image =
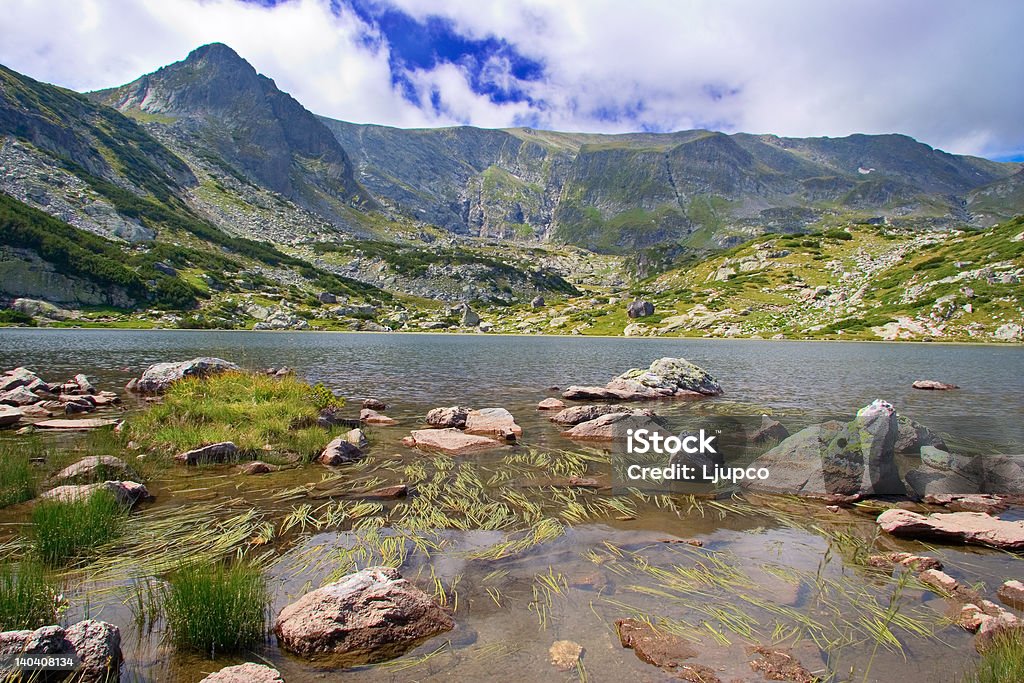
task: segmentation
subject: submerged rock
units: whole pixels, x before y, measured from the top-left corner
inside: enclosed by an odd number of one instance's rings
[[[115,682],[120,679],[120,667],[123,659],[119,629],[114,624],[91,619],[81,621],[65,629],[55,625],[32,630],[8,631],[0,633],[0,657],[8,657],[18,654],[38,654],[69,655],[77,659],[79,664],[73,675],[73,679],[84,683]],[[5,676],[13,672],[0,670]]]
[[[592,420],[602,416],[617,413],[623,413],[653,417],[655,413],[648,409],[637,409],[615,404],[603,404],[599,405],[585,405],[566,408],[549,418],[557,424],[571,426]]]
[[[932,380],[918,380],[912,383],[912,388],[920,390],[936,390],[941,391],[958,389],[958,385]]]
[[[549,649],[549,655],[551,663],[554,667],[561,671],[569,671],[576,667],[580,661],[583,653],[583,647],[576,642],[565,640],[560,640],[554,642]]]
[[[263,461],[251,461],[240,466],[239,470],[242,474],[251,475],[265,474],[274,471],[275,467]]]
[[[937,513],[926,516],[903,509],[889,509],[877,517],[877,524],[886,532],[894,535],[915,538],[932,538],[994,547],[1006,550],[1015,550],[1024,549],[1024,521],[1008,521],[999,519],[985,513],[969,512]]]
[[[469,434],[454,428],[430,429],[413,431],[410,436],[403,440],[404,445],[424,450],[433,450],[440,451],[454,455],[460,455],[498,448],[503,445],[499,442],[484,436]]]
[[[364,423],[369,424],[385,426],[389,426],[397,424],[396,420],[386,415],[380,413],[373,409],[367,408],[363,408],[360,412],[360,421]]]
[[[773,648],[762,646],[757,646],[752,649],[752,654],[757,656],[749,663],[752,670],[763,674],[767,680],[776,681],[785,681],[793,683],[817,683],[820,679],[805,668],[789,649]]]
[[[228,371],[239,371],[240,367],[233,363],[219,358],[209,357],[201,357],[182,362],[168,362],[155,364],[149,367],[136,382],[133,388],[137,392],[147,394],[156,394],[163,393],[176,381],[190,377],[204,377]]]
[[[537,406],[537,410],[561,410],[565,408],[565,404],[561,400],[551,397],[540,400]]]
[[[174,460],[179,463],[192,466],[202,464],[223,463],[228,462],[236,458],[239,452],[238,448],[233,442],[227,441],[204,446],[184,452],[174,456]]]
[[[681,358],[662,358],[655,361],[646,369],[631,369],[613,379],[603,387],[570,386],[562,395],[564,399],[585,399],[649,400],[665,398],[679,398],[718,395],[722,393],[722,389],[718,381],[703,369]]]
[[[773,419],[766,415],[762,415],[761,425],[751,438],[753,443],[758,444],[769,442],[780,442],[789,437],[791,433],[778,421]]]
[[[282,676],[277,670],[265,665],[250,662],[239,665],[226,667],[203,678],[199,683],[284,683]]]
[[[455,625],[451,615],[426,594],[402,577],[398,570],[388,567],[371,567],[352,574],[309,593],[281,610],[275,622],[274,630],[281,648],[302,656],[337,655],[348,664],[376,662],[396,657],[428,638],[452,629]]]
[[[600,416],[592,420],[579,423],[565,431],[561,432],[561,436],[578,441],[614,441],[626,439],[628,430],[646,429],[652,432],[658,432],[668,436],[665,423],[655,415],[640,415],[629,412],[617,412]]]
[[[616,628],[622,647],[632,649],[638,658],[645,662],[666,670],[672,671],[683,665],[683,661],[697,656],[698,652],[694,644],[680,636],[658,631],[649,623],[634,618],[616,620]]]

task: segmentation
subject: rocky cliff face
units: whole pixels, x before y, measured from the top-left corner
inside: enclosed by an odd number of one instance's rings
[[[326,127],[289,95],[279,90],[271,79],[257,73],[253,67],[224,44],[210,44],[197,49],[184,59],[118,88],[92,93],[93,98],[123,113],[168,127],[163,139],[173,147],[180,146],[210,158],[231,175],[246,178],[301,205],[340,220],[346,206],[370,208],[374,203],[353,177],[353,167],[345,151]]]

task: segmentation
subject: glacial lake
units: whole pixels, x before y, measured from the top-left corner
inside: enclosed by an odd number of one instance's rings
[[[726,392],[718,398],[645,404],[673,420],[721,414],[752,419],[769,412],[792,430],[828,418],[846,418],[879,397],[969,451],[1019,453],[1024,442],[1024,348],[1017,346],[403,334],[3,329],[0,333],[0,367],[28,366],[52,382],[84,371],[102,389],[117,390],[152,363],[216,355],[251,369],[287,365],[309,382],[321,382],[347,398],[352,417],[365,396],[385,400],[398,426],[371,429],[367,463],[331,474],[318,464],[254,477],[239,476],[232,465],[165,469],[146,483],[156,498],[132,513],[140,540],[148,529],[167,534],[168,556],[187,556],[195,526],[217,530],[217,538],[196,541],[195,551],[255,552],[265,564],[272,595],[271,614],[336,574],[349,561],[361,566],[382,560],[382,536],[401,535],[410,501],[386,501],[358,519],[333,524],[327,508],[341,490],[406,481],[421,463],[428,472],[422,491],[440,482],[455,492],[472,477],[493,501],[510,501],[507,490],[523,494],[536,514],[558,520],[560,531],[512,553],[501,548],[530,530],[477,528],[463,521],[421,534],[430,541],[421,549],[407,542],[400,571],[427,592],[440,585],[458,626],[392,662],[346,670],[345,679],[373,681],[509,680],[580,681],[582,674],[559,671],[548,662],[551,643],[564,639],[581,643],[587,680],[667,681],[668,675],[620,647],[613,622],[622,617],[648,617],[700,644],[698,662],[719,671],[722,680],[761,681],[746,664],[748,644],[777,640],[792,648],[812,672],[834,674],[833,681],[958,682],[975,660],[971,635],[945,621],[948,605],[939,595],[863,567],[853,537],[877,550],[909,550],[938,556],[957,579],[986,586],[989,599],[1003,580],[1024,576],[1021,556],[972,547],[925,544],[876,536],[872,504],[832,513],[821,503],[782,497],[609,496],[600,492],[555,489],[530,482],[574,451],[588,454],[587,475],[608,479],[598,448],[573,445],[535,407],[537,402],[572,384],[602,384],[630,367],[645,367],[662,356],[684,357],[716,376]],[[175,651],[156,624],[138,624],[128,606],[133,583],[161,578],[151,568],[154,558],[127,542],[120,554],[69,573],[69,623],[87,615],[116,623],[122,630],[125,681],[199,681],[207,672],[241,661],[268,661],[293,683],[337,676],[331,666],[280,652],[271,636],[258,652],[208,659]],[[425,456],[399,444],[433,406],[508,407],[524,430],[522,445],[503,455]],[[880,646],[869,634],[895,595],[904,616],[930,634],[891,626],[903,649]],[[29,502],[0,511],[6,541],[24,529]],[[917,378],[958,383],[956,392],[931,392],[910,389]],[[43,435],[59,447],[74,447],[75,435]],[[247,538],[265,533],[266,524],[275,532],[253,549]],[[144,410],[143,402],[126,397],[125,410]],[[665,540],[699,538],[704,548]]]

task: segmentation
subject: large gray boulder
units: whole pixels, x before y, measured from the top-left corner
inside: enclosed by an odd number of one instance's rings
[[[571,426],[592,420],[602,416],[617,413],[624,413],[653,416],[653,412],[648,409],[636,409],[625,406],[612,404],[600,404],[596,405],[586,405],[567,407],[551,417],[551,421],[561,425]]]
[[[847,424],[833,421],[810,426],[787,438],[751,463],[751,467],[768,469],[768,479],[747,481],[747,487],[757,490],[817,496],[840,496],[901,495],[907,491],[900,478],[895,458],[895,444],[898,431],[897,416],[892,404],[877,400],[858,411],[857,416]]]
[[[654,314],[655,308],[651,302],[643,300],[637,299],[627,304],[627,316],[632,319],[650,316]]]
[[[283,649],[306,657],[335,655],[348,665],[386,660],[400,655],[426,639],[452,629],[455,625],[451,615],[426,594],[401,576],[398,570],[388,567],[371,567],[349,575],[309,593],[282,609],[276,620],[274,630],[279,644]]]
[[[178,363],[171,362],[161,363],[150,366],[142,375],[134,385],[134,390],[140,393],[149,394],[156,394],[163,393],[176,381],[190,377],[204,377],[228,371],[239,371],[240,367],[233,363],[219,358],[209,357],[201,357]]]
[[[111,480],[89,484],[58,486],[43,493],[40,498],[46,500],[56,500],[64,502],[71,502],[91,497],[96,491],[105,490],[112,494],[118,502],[126,507],[131,507],[139,502],[150,498],[149,492],[143,484],[132,481],[123,481]]]
[[[326,466],[337,466],[354,463],[362,459],[364,454],[359,445],[351,442],[347,436],[338,436],[326,445],[319,458],[320,463]],[[359,438],[354,435],[353,438]],[[351,430],[358,431],[362,430]]]
[[[426,416],[426,423],[432,427],[443,428],[454,428],[461,429],[465,428],[468,416],[472,409],[464,406],[437,407],[429,411]]]
[[[73,680],[85,683],[116,682],[120,677],[120,667],[123,659],[120,634],[117,627],[109,623],[91,619],[79,622],[65,629],[55,625],[42,627],[35,630],[8,631],[0,633],[0,657],[5,658],[18,654],[36,654],[69,655],[78,660],[79,664],[73,675]],[[14,673],[0,669],[0,673],[7,675]]]
[[[718,395],[724,392],[716,379],[705,370],[681,358],[666,358],[657,359],[647,369],[637,368],[631,369],[614,378],[603,387],[591,387],[571,386],[562,394],[563,398],[581,400],[592,399],[647,400],[669,398],[688,398]]]

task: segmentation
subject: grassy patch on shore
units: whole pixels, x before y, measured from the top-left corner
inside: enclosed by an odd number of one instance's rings
[[[31,459],[35,454],[36,450],[23,444],[5,441],[0,443],[0,508],[19,503],[33,498],[36,494],[37,478]]]
[[[34,548],[40,560],[50,566],[62,566],[91,553],[93,549],[118,537],[121,533],[128,511],[109,491],[99,490],[87,497],[69,501],[59,500],[40,500],[33,510],[32,518],[34,530]]]
[[[0,631],[32,629],[56,622],[60,605],[59,588],[47,579],[43,566],[35,562],[24,560],[16,564],[6,563],[0,566]]]
[[[269,596],[265,578],[259,569],[248,565],[215,563],[211,565],[194,564],[181,567],[170,576],[163,599],[165,613],[172,640],[178,648],[204,652],[212,657],[224,652],[234,652],[255,647],[265,639]]]
[[[238,372],[222,374],[204,379],[191,378],[174,383],[162,400],[127,422],[128,437],[144,448],[174,454],[209,444],[226,441],[233,441],[246,457],[263,456],[268,444],[273,451],[296,454],[308,458],[315,456],[327,444],[329,434],[316,423],[321,409],[342,406],[342,401],[321,385],[312,386],[293,377],[276,378],[264,375]]]
[[[976,671],[964,677],[964,683],[1018,683],[1024,679],[1024,635],[1019,631],[1012,631],[995,637],[990,647],[984,652]]]

